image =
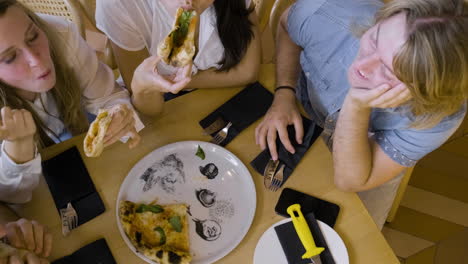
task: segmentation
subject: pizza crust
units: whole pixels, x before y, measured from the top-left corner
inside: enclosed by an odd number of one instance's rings
[[[84,151],[87,157],[98,157],[102,152],[104,148],[104,138],[107,131],[109,125],[112,120],[112,116],[108,110],[104,110],[100,109],[96,118],[91,124],[84,140]]]

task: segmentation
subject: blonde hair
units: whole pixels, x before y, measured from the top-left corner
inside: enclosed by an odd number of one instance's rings
[[[412,113],[416,118],[411,126],[418,129],[433,127],[445,117],[458,112],[468,97],[468,4],[462,0],[393,0],[378,11],[375,18],[378,23],[400,13],[406,14],[407,25],[406,32],[407,40],[392,60],[396,77],[407,85],[414,99],[409,103]]]
[[[50,26],[33,12],[22,5],[15,0],[0,0],[0,15],[3,15],[9,8],[13,6],[21,8],[32,21],[39,28],[44,32],[49,42],[49,47],[52,60],[54,64],[56,75],[56,84],[49,92],[54,99],[60,114],[58,118],[64,122],[66,128],[74,135],[87,131],[88,126],[88,122],[82,107],[81,96],[81,91],[79,83],[73,70],[67,64],[64,57],[65,51],[61,47],[66,47],[66,43],[62,43],[55,29]],[[28,101],[18,95],[16,92],[19,88],[11,86],[5,83],[0,81],[0,101],[1,107],[6,106],[16,109],[26,109],[32,114],[37,127],[38,134],[37,137],[38,145],[42,147],[49,146],[55,142],[47,135],[46,130],[59,140],[57,135],[47,127],[36,112],[30,105]]]

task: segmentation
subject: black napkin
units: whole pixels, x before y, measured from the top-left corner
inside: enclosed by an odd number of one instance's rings
[[[229,130],[226,138],[220,145],[225,146],[244,129],[264,115],[271,105],[273,98],[273,94],[263,87],[260,83],[257,82],[249,85],[198,123],[204,129],[210,126],[213,122],[219,118],[221,118],[227,123],[232,121],[232,125]],[[217,130],[212,136],[218,132]]]
[[[301,242],[299,238],[292,222],[287,223],[274,227],[279,240],[287,259],[289,264],[302,264],[311,263],[310,259],[302,259],[302,255],[305,253],[305,249]],[[335,264],[335,262],[328,247],[317,221],[315,218],[313,213],[310,213],[304,216],[308,224],[317,247],[324,247],[325,249],[320,255],[320,259],[323,264]]]
[[[278,150],[278,156],[281,164],[285,164],[283,176],[284,177],[282,185],[284,184],[307,151],[315,141],[319,137],[323,130],[323,129],[310,120],[304,117],[302,117],[304,132],[303,143],[301,144],[298,143],[295,138],[295,130],[293,124],[287,127],[289,138],[295,150],[295,154],[291,154],[283,145],[278,136],[276,143]],[[265,149],[250,163],[253,168],[262,175],[267,164],[271,158],[271,155],[269,149]]]
[[[51,263],[53,264],[111,264],[117,264],[104,238],[98,240],[93,242],[81,248],[77,251],[70,255],[62,258]]]
[[[70,201],[76,211],[78,216],[78,226],[92,219],[105,211],[104,205],[99,195],[96,190],[77,148],[73,147],[58,155],[42,163],[43,173],[52,195],[56,206],[60,214],[60,209],[66,208]]]
[[[319,220],[325,223],[329,226],[333,228],[336,222],[340,209],[340,208],[337,204],[329,202],[302,192],[297,191],[290,188],[284,188],[281,194],[275,207],[275,212],[285,217],[289,217],[287,210],[288,207],[294,204],[299,204],[301,208],[302,213],[305,215],[309,213],[314,213],[314,217]]]

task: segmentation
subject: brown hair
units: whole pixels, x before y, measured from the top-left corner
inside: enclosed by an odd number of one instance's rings
[[[75,74],[71,68],[66,64],[62,47],[66,46],[66,43],[61,43],[55,30],[33,12],[22,5],[15,0],[0,0],[0,15],[5,14],[8,8],[13,6],[21,8],[32,21],[36,25],[44,32],[49,42],[49,47],[52,60],[54,64],[56,75],[56,83],[53,89],[49,91],[55,101],[60,115],[58,118],[64,122],[65,126],[73,135],[85,132],[88,126],[88,122],[82,107],[81,98],[81,90]],[[39,147],[43,147],[51,145],[55,142],[47,135],[46,130],[58,140],[58,136],[46,126],[31,106],[29,102],[17,94],[16,91],[21,88],[13,87],[0,81],[0,107],[8,106],[14,109],[25,109],[31,112],[37,127],[38,134],[37,139]]]

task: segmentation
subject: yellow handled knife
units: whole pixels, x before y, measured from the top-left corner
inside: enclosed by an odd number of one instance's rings
[[[313,263],[317,264],[321,264],[320,253],[325,249],[322,247],[317,247],[316,245],[309,227],[301,211],[301,208],[299,204],[293,204],[287,208],[287,212],[291,217],[294,227],[306,251],[304,255],[303,253],[302,259],[310,259]]]

